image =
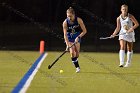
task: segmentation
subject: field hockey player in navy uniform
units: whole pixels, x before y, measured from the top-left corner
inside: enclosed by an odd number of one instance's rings
[[[81,39],[86,33],[87,31],[82,19],[76,16],[75,17],[75,12],[73,8],[71,6],[69,9],[68,8],[66,12],[67,18],[64,20],[63,25],[63,29],[65,42],[67,47],[66,50],[70,49],[69,50],[71,55],[71,59],[73,63],[76,68],[76,71],[77,73],[80,72],[80,67],[78,61],[79,53],[80,49],[80,45]],[[74,45],[70,48],[69,47],[74,43],[76,44]]]

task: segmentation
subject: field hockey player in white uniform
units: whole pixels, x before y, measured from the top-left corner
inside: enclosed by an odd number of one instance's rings
[[[114,37],[119,31],[120,36],[119,34],[120,48],[119,55],[120,63],[119,67],[129,67],[131,62],[133,51],[133,42],[135,42],[135,35],[134,31],[139,25],[138,21],[137,21],[133,15],[128,13],[128,6],[124,4],[124,5],[121,6],[121,13],[119,17],[117,19],[117,26],[114,32],[111,36]],[[125,56],[125,51],[127,45],[127,60],[125,65],[125,61],[124,63]]]

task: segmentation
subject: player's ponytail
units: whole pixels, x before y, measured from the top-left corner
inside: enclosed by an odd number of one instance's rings
[[[69,12],[73,14],[75,14],[75,12],[73,8],[71,7],[70,6],[67,10],[67,12]]]

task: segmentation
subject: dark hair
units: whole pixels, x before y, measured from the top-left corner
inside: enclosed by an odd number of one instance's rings
[[[75,12],[73,8],[71,7],[69,7],[66,12],[68,12],[68,11],[73,14],[75,14]]]

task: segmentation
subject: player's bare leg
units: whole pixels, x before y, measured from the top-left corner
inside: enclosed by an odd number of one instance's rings
[[[120,63],[119,67],[123,67],[124,63],[125,55],[125,51],[126,41],[122,40],[120,40],[120,48],[119,55]]]
[[[72,61],[76,68],[76,72],[79,72],[80,71],[80,67],[78,61],[79,53],[80,47],[80,43],[76,43],[70,50],[71,57]],[[70,43],[71,46],[73,43]]]
[[[80,43],[76,43],[75,46],[75,50],[77,61],[78,66],[79,65],[78,60],[80,48]],[[80,66],[76,68],[76,73],[80,72]]]
[[[123,67],[129,67],[130,66],[133,53],[133,42],[127,42],[127,58],[126,65]]]

